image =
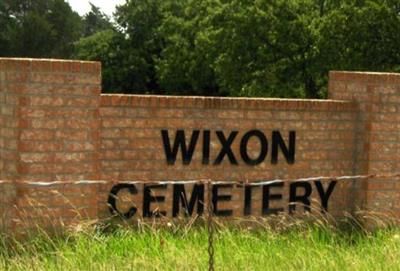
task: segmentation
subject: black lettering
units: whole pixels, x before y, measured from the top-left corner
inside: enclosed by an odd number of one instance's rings
[[[328,201],[337,183],[337,181],[331,181],[326,191],[325,192],[321,181],[315,181],[315,183],[318,193],[320,197],[323,210],[321,211],[328,211]]]
[[[252,200],[252,190],[253,186],[249,185],[245,185],[244,188],[244,213],[243,211],[244,216],[248,216],[252,214],[252,208],[251,204]]]
[[[233,212],[232,210],[218,210],[218,204],[217,206],[218,201],[230,201],[231,199],[231,195],[219,195],[218,193],[218,189],[221,188],[231,188],[234,186],[230,184],[217,184],[212,187],[212,207],[214,215],[219,216],[224,216],[224,217],[228,216],[232,216]]]
[[[289,147],[288,149],[279,131],[273,131],[272,134],[272,144],[271,159],[271,163],[273,164],[277,164],[278,162],[278,148],[279,146],[282,152],[285,157],[288,164],[294,164],[295,160],[295,150],[296,132],[294,131],[290,131],[289,134]]]
[[[261,131],[257,130],[252,130],[248,132],[247,132],[243,137],[240,144],[240,153],[242,158],[246,164],[251,165],[257,165],[263,162],[267,154],[268,148],[268,142],[265,136]],[[247,149],[248,142],[253,135],[259,139],[261,146],[259,155],[256,159],[252,159],[248,154]]]
[[[263,186],[263,196],[262,213],[263,215],[278,214],[279,212],[283,212],[285,210],[282,208],[270,208],[270,201],[273,200],[281,200],[282,198],[282,194],[271,194],[271,190],[270,192],[271,187],[277,187],[282,188],[284,184],[283,182],[276,182],[278,183],[274,183],[268,184]]]
[[[131,207],[128,212],[124,213],[122,213],[118,210],[116,206],[116,202],[117,196],[120,190],[124,189],[128,189],[129,193],[133,195],[137,194],[137,189],[135,185],[134,184],[122,183],[116,184],[118,185],[113,186],[109,194],[108,201],[109,209],[112,215],[118,215],[126,219],[128,219],[132,217],[136,214],[137,210],[137,208],[135,207]]]
[[[174,184],[173,191],[173,217],[178,216],[180,209],[180,205],[181,203],[185,211],[185,215],[190,216],[193,214],[194,207],[197,201],[197,214],[200,215],[204,212],[204,184],[194,184],[190,200],[188,203],[187,196],[185,190],[184,184]]]
[[[173,148],[171,149],[170,141],[169,136],[168,130],[161,130],[162,137],[164,150],[166,156],[167,164],[174,165],[176,161],[179,148],[181,148],[182,160],[184,165],[190,164],[195,148],[200,132],[199,130],[193,130],[190,142],[189,147],[187,147],[185,137],[185,130],[177,130],[174,142]]]
[[[290,184],[289,202],[290,200],[289,207],[289,214],[294,213],[292,212],[296,210],[296,202],[302,202],[304,206],[304,211],[310,211],[310,201],[309,197],[310,197],[312,190],[311,184],[307,182],[294,182]],[[302,195],[297,195],[297,188],[303,188],[304,190],[304,194]]]
[[[143,217],[157,217],[166,216],[166,211],[154,210],[150,210],[150,206],[152,202],[159,203],[161,203],[165,201],[165,197],[163,196],[153,196],[153,189],[166,189],[168,185],[164,184],[159,184],[161,185],[144,185],[143,198]]]
[[[202,148],[203,153],[202,164],[207,165],[209,164],[210,160],[210,132],[209,130],[205,130],[203,133],[203,150]]]
[[[221,164],[222,160],[224,159],[225,155],[227,155],[229,159],[231,164],[235,165],[239,164],[238,163],[231,149],[231,146],[234,140],[238,133],[238,131],[232,131],[229,136],[226,140],[225,136],[222,131],[216,131],[217,136],[222,146],[222,147],[219,154],[214,162],[214,165],[218,165]]]

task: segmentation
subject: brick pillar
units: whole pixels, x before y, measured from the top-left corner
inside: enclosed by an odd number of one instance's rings
[[[0,58],[0,216],[1,220],[0,229],[25,229],[36,225],[43,227],[56,226],[59,221],[65,226],[81,218],[95,218],[97,214],[97,185],[87,184],[75,184],[74,181],[99,179],[99,130],[100,126],[99,111],[101,87],[101,72],[100,63],[96,62],[53,60]],[[60,181],[63,183],[49,186],[38,182]]]
[[[1,177],[5,179],[13,179],[39,181],[58,181],[88,179],[98,179],[99,119],[99,103],[101,88],[101,78],[100,63],[94,62],[29,59],[12,59],[0,58],[0,101],[1,105],[0,120],[1,129],[0,138],[0,149],[1,153],[0,166],[3,170]]]
[[[354,174],[392,174],[400,171],[400,74],[388,73],[346,72],[331,72],[329,83],[329,98],[333,99],[348,100],[352,100],[358,103],[359,107],[359,116],[357,121],[355,142],[356,148],[354,155],[356,166],[354,170]],[[393,178],[391,179],[371,179],[363,182],[357,181],[356,188],[359,192],[361,203],[361,208],[375,211],[386,214],[393,218],[400,218],[400,178]]]

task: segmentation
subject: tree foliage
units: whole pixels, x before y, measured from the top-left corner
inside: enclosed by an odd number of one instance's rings
[[[394,71],[399,69],[400,59],[398,47],[400,43],[400,15],[398,2],[368,1],[349,1],[299,0],[295,1],[275,0],[259,0],[253,1],[235,0],[225,1],[187,1],[184,11],[180,14],[167,16],[161,29],[165,35],[166,44],[158,63],[160,84],[167,89],[205,89],[211,85],[221,93],[236,96],[266,96],[319,98],[326,96],[327,71],[337,69],[353,70]]]
[[[89,2],[91,9],[88,13],[83,16],[83,25],[84,23],[83,32],[83,36],[85,37],[93,35],[101,31],[108,30],[112,28],[112,24],[110,20],[109,16],[102,12],[99,7],[96,6]]]
[[[330,70],[400,71],[400,0],[169,0],[127,0],[125,4],[119,6],[111,19],[93,5],[91,11],[81,18],[74,12],[64,0],[0,0],[0,54],[6,56],[61,57],[103,61],[103,86],[105,90],[132,93],[147,93],[203,95],[298,97],[321,98],[326,96],[327,75]]]
[[[63,0],[0,0],[0,20],[1,26],[0,28],[1,54],[3,56],[36,57],[53,57],[66,58],[70,57],[74,50],[73,43],[81,36],[81,18],[77,13],[73,12],[70,6]]]

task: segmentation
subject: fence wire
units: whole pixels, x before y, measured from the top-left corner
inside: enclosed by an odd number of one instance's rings
[[[322,181],[333,181],[335,180],[340,181],[362,179],[366,179],[377,178],[381,179],[394,178],[400,178],[400,173],[382,174],[376,173],[378,174],[356,175],[332,176],[323,176],[300,178],[277,179],[269,180],[252,181],[248,180],[244,181],[215,181],[208,179],[188,179],[176,181],[151,181],[147,180],[125,181],[117,181],[117,182],[129,184],[144,184],[142,183],[151,184],[200,184],[206,184],[210,182],[212,185],[219,184],[238,184],[242,185],[245,184],[251,186],[259,186],[271,184],[279,182],[299,182]],[[71,184],[75,185],[84,184],[106,184],[110,182],[105,180],[81,180],[79,181],[60,181],[46,182],[24,181],[0,181],[0,183],[17,183],[30,185],[35,186],[45,186],[60,185]]]

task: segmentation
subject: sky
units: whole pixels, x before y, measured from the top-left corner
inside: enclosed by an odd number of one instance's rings
[[[126,2],[126,0],[90,0],[90,2],[96,6],[97,6],[106,14],[110,16],[111,16],[115,9],[115,6],[118,5],[122,4]],[[67,0],[71,6],[73,10],[77,12],[81,15],[83,15],[87,13],[90,9],[89,1],[87,0]]]

